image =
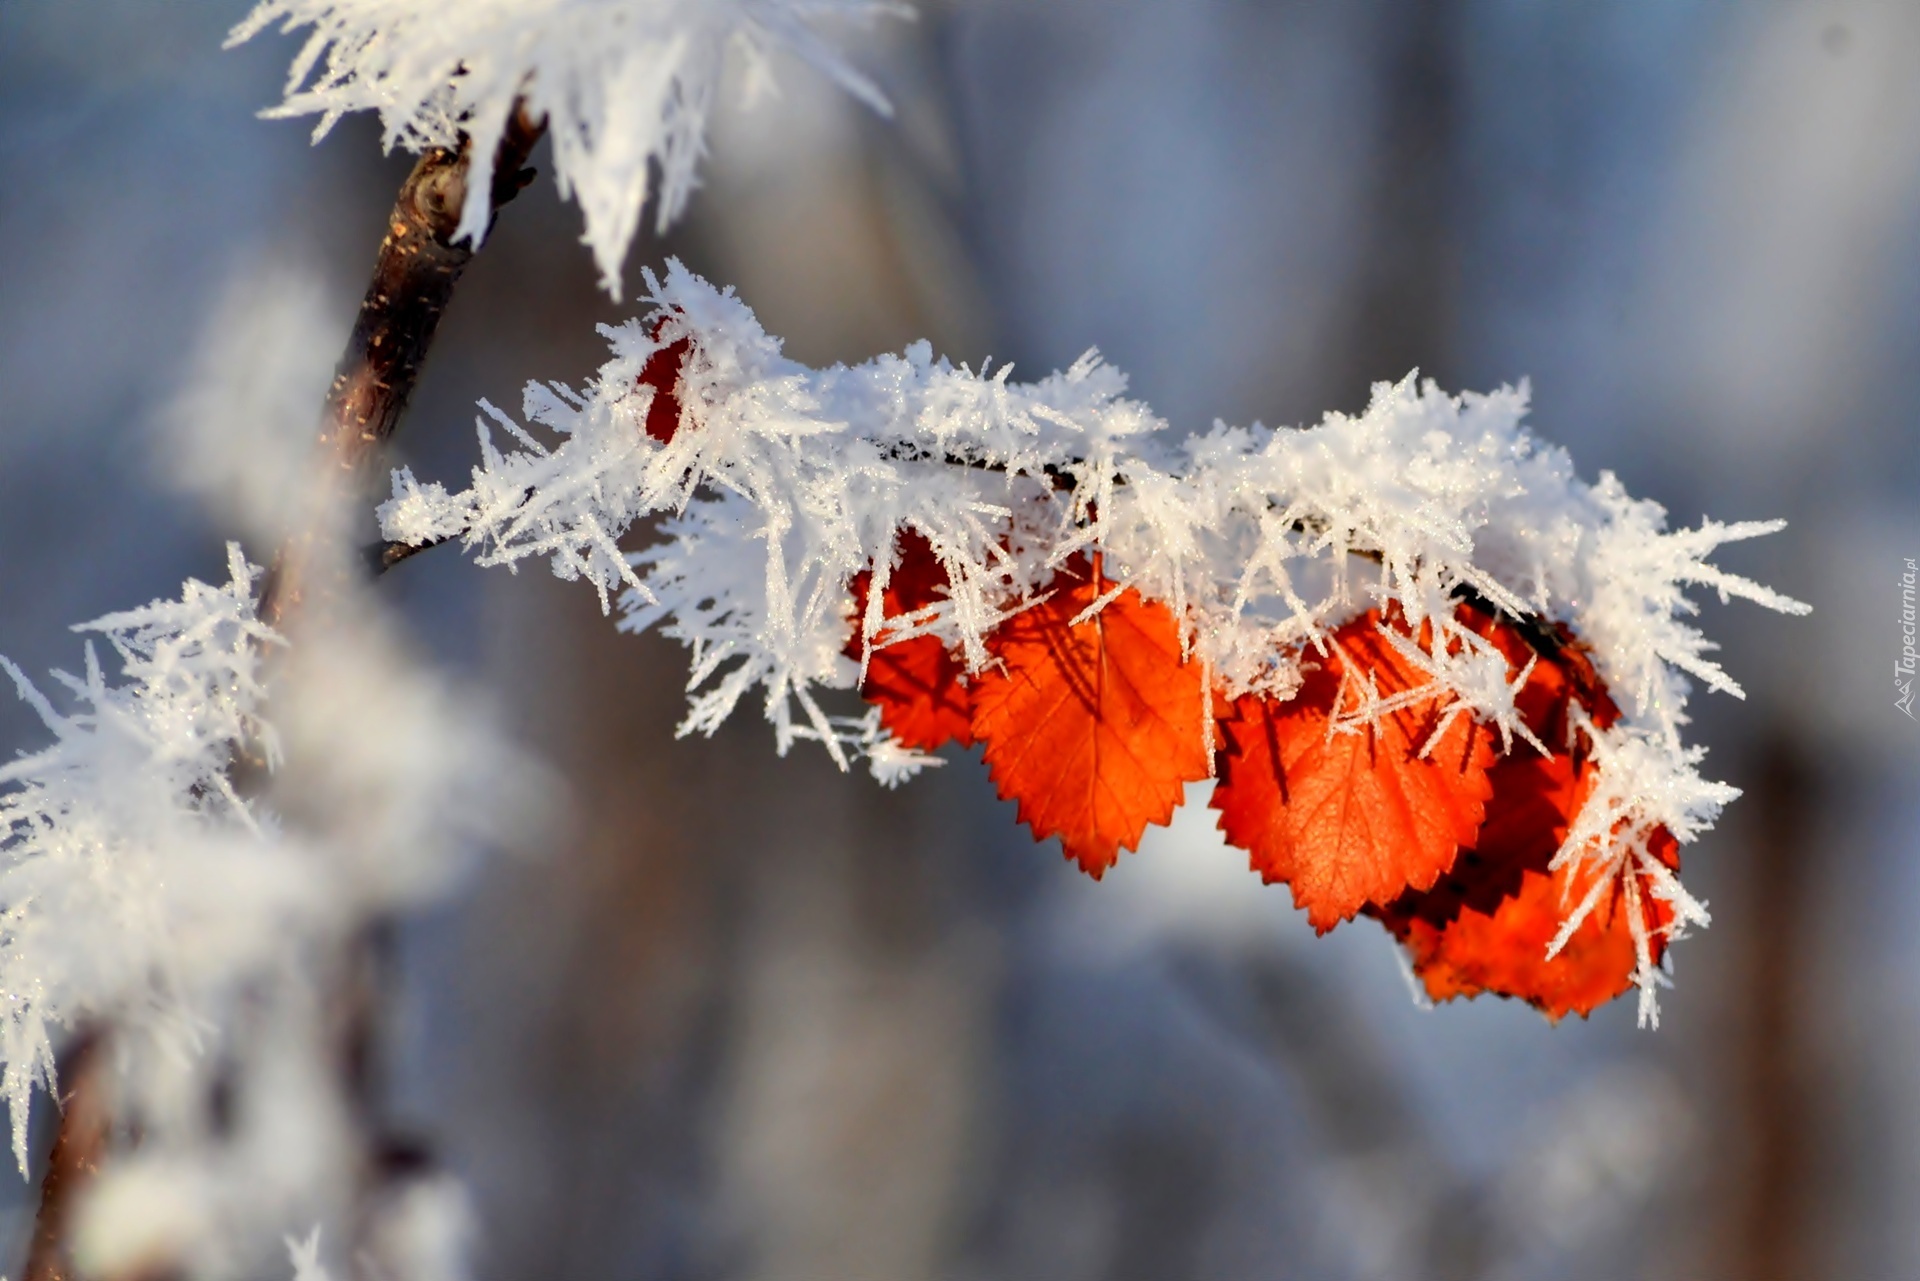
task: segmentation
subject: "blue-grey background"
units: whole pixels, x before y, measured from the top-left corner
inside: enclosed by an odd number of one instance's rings
[[[1026,838],[969,756],[893,795],[802,753],[781,762],[758,724],[676,744],[685,657],[663,641],[615,636],[584,591],[426,555],[381,584],[426,653],[494,700],[567,783],[566,826],[540,849],[501,851],[455,902],[411,925],[391,1026],[391,1104],[476,1190],[481,1277],[846,1279],[1889,1277],[1920,1275],[1920,728],[1893,707],[1900,568],[1919,553],[1920,9],[1905,0],[1630,0],[1594,7],[1507,0],[977,0],[924,5],[922,19],[854,42],[899,109],[883,123],[787,66],[780,101],[718,123],[704,190],[671,240],[638,243],[628,273],[671,252],[742,293],[803,360],[859,359],[924,335],[956,359],[1006,358],[1035,375],[1097,344],[1174,424],[1309,422],[1415,367],[1459,389],[1531,377],[1537,430],[1670,508],[1677,522],[1788,516],[1788,531],[1722,559],[1816,606],[1809,620],[1707,603],[1704,618],[1750,697],[1696,703],[1710,773],[1749,790],[1687,864],[1717,923],[1681,948],[1661,1031],[1634,1031],[1630,1003],[1557,1027],[1508,1002],[1416,1009],[1387,940],[1363,922],[1316,941],[1279,890],[1261,890],[1191,813],[1096,885]],[[68,624],[219,574],[232,519],[183,492],[167,417],[247,290],[311,289],[331,362],[407,160],[382,156],[364,119],[309,149],[304,122],[264,122],[292,48],[273,39],[221,54],[239,0],[7,0],[0,4],[0,650],[34,671],[78,659]],[[477,396],[512,406],[526,378],[584,379],[600,360],[592,325],[627,313],[596,293],[576,214],[543,181],[507,211],[456,300],[405,434],[423,472],[463,475]],[[20,749],[41,741],[31,716],[0,707],[0,737]]]

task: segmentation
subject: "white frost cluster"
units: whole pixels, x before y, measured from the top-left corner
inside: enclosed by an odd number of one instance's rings
[[[82,675],[54,674],[75,708],[64,712],[12,664],[0,661],[56,741],[0,770],[0,1078],[24,1172],[30,1095],[37,1084],[53,1092],[56,1048],[76,1030],[107,1036],[94,1070],[104,1071],[110,1116],[139,1142],[104,1168],[80,1206],[71,1246],[88,1275],[252,1275],[293,1225],[348,1213],[361,1155],[352,1149],[351,1103],[342,1097],[336,967],[349,941],[373,923],[439,893],[482,835],[515,818],[528,772],[464,698],[413,666],[379,619],[346,603],[287,642],[257,619],[257,570],[231,547],[226,586],[187,582],[181,597],[85,623],[118,660],[115,674],[90,643]],[[273,665],[272,721],[261,677]]]
[[[936,360],[924,342],[855,367],[812,370],[785,358],[745,305],[673,264],[664,282],[647,275],[652,315],[605,332],[614,354],[587,389],[530,383],[522,415],[558,436],[550,445],[487,404],[472,487],[454,495],[400,471],[381,518],[391,539],[461,536],[486,565],[545,557],[559,577],[593,582],[605,605],[617,590],[628,630],[657,626],[693,648],[692,709],[681,731],[712,732],[750,690],[761,690],[782,751],[796,738],[820,739],[839,761],[873,743],[827,713],[815,691],[854,687],[860,666],[843,653],[852,634],[870,647],[881,627],[880,598],[904,530],[926,538],[950,580],[949,598],[888,629],[888,639],[938,635],[977,673],[987,665],[986,634],[1046,591],[1054,571],[1076,553],[1099,552],[1107,576],[1171,607],[1212,687],[1288,698],[1333,630],[1368,608],[1395,603],[1414,629],[1431,622],[1437,642],[1403,649],[1432,679],[1392,703],[1432,699],[1497,726],[1513,750],[1535,750],[1513,704],[1520,680],[1500,652],[1455,620],[1463,595],[1513,616],[1566,624],[1589,647],[1623,714],[1593,737],[1602,780],[1559,857],[1642,867],[1682,928],[1706,915],[1646,850],[1647,836],[1663,825],[1684,843],[1710,824],[1733,791],[1698,776],[1699,750],[1681,744],[1689,675],[1738,694],[1695,627],[1686,587],[1700,585],[1791,613],[1806,607],[1706,562],[1717,545],[1777,530],[1772,522],[1668,532],[1658,505],[1628,497],[1611,474],[1585,484],[1565,454],[1525,430],[1525,388],[1450,397],[1429,383],[1378,384],[1364,414],[1332,414],[1311,430],[1224,427],[1177,442],[1095,354],[1033,384]],[[654,391],[639,378],[650,356],[685,338],[691,345],[677,387],[681,424],[666,444],[645,434]],[[660,514],[659,540],[628,556],[615,541],[638,520]],[[873,567],[866,616],[849,616],[850,577]],[[1649,958],[1640,979],[1647,990],[1658,980]],[[1571,906],[1570,931],[1594,900]],[[1392,709],[1363,699],[1360,716]]]
[[[262,0],[228,38],[235,45],[270,27],[312,30],[291,68],[284,101],[267,115],[320,115],[316,140],[346,113],[373,109],[381,115],[387,147],[455,147],[463,136],[472,139],[474,169],[458,234],[479,242],[487,232],[493,156],[517,102],[548,124],[560,192],[578,199],[605,287],[618,297],[621,265],[652,188],[649,166],[659,167],[656,223],[662,231],[679,216],[695,186],[706,127],[729,51],[746,57],[750,95],[766,88],[771,54],[782,48],[811,64],[883,113],[888,104],[872,83],[849,68],[815,27],[820,18],[862,19],[911,12],[889,0]]]
[[[80,706],[65,716],[11,662],[0,662],[56,738],[52,746],[0,768],[0,824],[0,988],[8,999],[0,1015],[0,1057],[15,1154],[24,1171],[29,1096],[36,1083],[52,1088],[53,1047],[64,1029],[107,1018],[140,1024],[156,1041],[187,1047],[197,1042],[207,985],[272,948],[286,916],[302,911],[311,880],[248,801],[238,797],[227,776],[236,743],[252,743],[270,757],[279,751],[271,728],[260,718],[259,666],[278,638],[254,618],[253,569],[234,547],[226,587],[188,581],[181,599],[101,618],[81,629],[102,635],[120,661],[123,679],[111,684],[91,643],[83,676],[54,673]]]

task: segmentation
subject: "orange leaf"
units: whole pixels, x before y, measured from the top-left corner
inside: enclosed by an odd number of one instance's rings
[[[937,636],[923,635],[888,643],[884,627],[874,640],[860,694],[880,708],[882,723],[901,744],[929,752],[953,740],[966,747],[973,744],[971,699],[964,666]],[[898,537],[899,561],[892,571],[882,599],[883,619],[894,619],[917,611],[945,597],[948,579],[925,536],[909,528]],[[872,574],[864,570],[851,581],[856,621],[865,615]],[[857,627],[844,652],[857,661],[861,655],[862,638]]]
[[[1637,962],[1622,890],[1601,904],[1551,962],[1544,953],[1566,914],[1592,886],[1592,871],[1548,868],[1592,785],[1594,767],[1581,742],[1568,743],[1569,709],[1576,699],[1603,728],[1619,716],[1585,653],[1562,628],[1529,642],[1512,624],[1463,607],[1460,618],[1497,645],[1517,669],[1532,657],[1534,666],[1516,701],[1529,729],[1556,754],[1547,758],[1521,742],[1491,770],[1493,793],[1475,848],[1463,851],[1450,873],[1427,891],[1412,891],[1373,913],[1407,946],[1416,972],[1436,1001],[1488,992],[1527,999],[1555,1019],[1573,1011],[1583,1015],[1630,987]],[[1642,876],[1643,907],[1650,931],[1668,923],[1671,912],[1653,900]],[[1657,856],[1677,870],[1677,844],[1662,828],[1652,840]],[[1654,958],[1663,950],[1662,937],[1654,934]]]
[[[1466,908],[1442,923],[1397,904],[1380,916],[1407,948],[1416,972],[1434,1001],[1491,993],[1525,999],[1555,1021],[1569,1013],[1586,1014],[1632,987],[1638,960],[1623,886],[1604,897],[1551,961],[1545,952],[1567,913],[1592,887],[1598,869],[1570,864],[1555,872],[1523,870],[1517,890],[1490,912]],[[1636,882],[1655,963],[1664,953],[1664,929],[1672,920],[1670,908],[1652,896],[1650,878],[1636,869],[1630,873]],[[1664,828],[1655,831],[1649,847],[1668,868],[1679,870],[1677,844]]]
[[[1454,716],[1425,755],[1449,701],[1441,692],[1360,722],[1368,679],[1381,700],[1422,687],[1431,679],[1379,633],[1380,612],[1371,611],[1334,633],[1335,649],[1307,675],[1295,697],[1282,703],[1256,694],[1236,699],[1221,726],[1225,742],[1213,802],[1229,842],[1251,853],[1253,866],[1268,882],[1285,881],[1317,931],[1324,932],[1369,904],[1389,904],[1406,890],[1430,888],[1453,864],[1461,846],[1472,843],[1482,823],[1494,750],[1493,734],[1464,711]]]
[[[1079,556],[1057,573],[1051,596],[1002,623],[986,641],[1001,666],[975,683],[973,727],[1001,796],[1019,802],[1019,816],[1040,839],[1059,834],[1065,854],[1096,878],[1116,861],[1119,849],[1135,849],[1147,823],[1166,823],[1182,797],[1183,785],[1208,775],[1203,722],[1205,697],[1200,664],[1183,661],[1178,624],[1170,610],[1128,588],[1087,621],[1072,625],[1075,618],[1114,584]]]
[[[1509,659],[1511,676],[1533,664],[1515,701],[1526,726],[1542,744],[1560,749],[1548,757],[1521,740],[1488,773],[1492,791],[1483,824],[1471,848],[1462,850],[1452,869],[1426,892],[1410,891],[1391,907],[1413,911],[1437,925],[1451,919],[1464,906],[1488,913],[1521,888],[1523,872],[1545,873],[1591,783],[1591,767],[1582,745],[1569,745],[1569,707],[1576,697],[1598,726],[1610,725],[1619,715],[1586,655],[1564,628],[1537,628],[1531,641],[1514,625],[1463,604],[1457,618],[1490,641]]]
[[[1391,906],[1419,901],[1419,915],[1439,923],[1467,908],[1492,913],[1506,897],[1518,892],[1525,872],[1545,873],[1590,785],[1590,764],[1583,769],[1567,754],[1544,759],[1528,745],[1516,743],[1511,753],[1495,762],[1488,775],[1492,794],[1486,805],[1486,818],[1471,848],[1463,848],[1452,868],[1427,891],[1410,890]]]

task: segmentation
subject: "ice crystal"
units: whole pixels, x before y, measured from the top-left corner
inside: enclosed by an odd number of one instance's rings
[[[782,48],[814,66],[882,113],[888,106],[877,88],[845,63],[815,26],[823,17],[857,20],[909,11],[887,0],[262,0],[228,38],[233,45],[272,27],[311,30],[289,73],[284,101],[269,116],[319,115],[316,140],[347,112],[378,110],[388,148],[454,147],[471,138],[474,169],[458,234],[478,242],[487,231],[493,155],[518,101],[548,125],[560,193],[578,199],[604,285],[618,297],[621,265],[653,186],[649,167],[659,169],[656,222],[662,231],[681,213],[695,186],[706,128],[729,50],[746,57],[750,92],[766,86],[771,53]]]
[[[94,645],[88,645],[83,676],[54,673],[79,706],[65,715],[16,667],[0,659],[18,689],[56,737],[52,746],[0,768],[0,983],[7,1002],[0,1016],[0,1081],[12,1119],[14,1155],[25,1170],[28,1098],[35,1084],[51,1085],[58,1030],[99,1018],[129,1018],[160,1039],[191,1045],[200,1034],[194,995],[272,947],[278,930],[306,897],[309,880],[250,802],[237,795],[228,775],[237,744],[251,744],[269,760],[278,752],[273,730],[260,715],[259,664],[279,638],[255,618],[252,588],[257,571],[230,548],[230,582],[217,588],[190,579],[181,598],[101,618],[79,629],[101,635],[119,661],[122,679],[110,682]]]
[[[334,1063],[340,1051],[328,966],[366,926],[443,892],[466,853],[516,820],[536,773],[510,752],[474,704],[410,661],[387,626],[349,592],[325,618],[305,618],[294,645],[257,619],[256,569],[233,547],[226,586],[187,581],[181,596],[83,624],[118,660],[115,674],[90,643],[82,675],[54,674],[76,707],[64,712],[11,663],[4,667],[54,736],[53,745],[0,768],[0,1084],[12,1117],[14,1152],[24,1171],[30,1094],[37,1085],[53,1090],[56,1046],[82,1027],[108,1047],[100,1085],[115,1121],[141,1133],[139,1149],[102,1170],[77,1214],[72,1247],[89,1274],[250,1275],[300,1216],[342,1201],[357,1167]],[[271,721],[261,675],[275,666]],[[228,1112],[210,1114],[216,1085]]]

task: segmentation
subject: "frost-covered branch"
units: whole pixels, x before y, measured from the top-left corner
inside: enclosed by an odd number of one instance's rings
[[[647,275],[651,316],[604,330],[613,356],[586,388],[530,383],[519,421],[485,402],[472,486],[456,494],[400,471],[381,515],[387,537],[411,545],[460,537],[483,565],[545,559],[560,578],[588,580],[629,631],[658,626],[693,650],[687,731],[711,732],[756,689],[780,747],[815,738],[842,764],[864,752],[888,778],[922,760],[862,719],[831,715],[823,692],[859,686],[876,649],[933,636],[976,681],[995,666],[989,640],[1006,621],[1046,598],[1063,566],[1094,550],[1114,585],[1076,624],[1130,588],[1171,610],[1187,660],[1201,665],[1206,699],[1256,695],[1283,705],[1333,652],[1334,633],[1368,610],[1392,610],[1387,638],[1421,682],[1388,698],[1369,693],[1329,721],[1329,733],[1369,727],[1406,708],[1433,706],[1443,728],[1464,714],[1496,731],[1504,752],[1566,753],[1575,744],[1541,742],[1515,700],[1529,677],[1460,610],[1463,599],[1515,620],[1539,658],[1555,658],[1562,635],[1578,639],[1621,713],[1581,723],[1602,779],[1559,855],[1606,871],[1588,901],[1569,905],[1568,933],[1632,865],[1671,909],[1670,935],[1706,915],[1644,848],[1651,832],[1691,841],[1735,793],[1698,776],[1699,749],[1682,745],[1689,675],[1737,694],[1690,617],[1695,584],[1796,614],[1806,607],[1708,563],[1717,545],[1777,530],[1779,523],[1715,524],[1669,533],[1658,505],[1630,497],[1611,474],[1583,483],[1566,455],[1524,428],[1525,388],[1449,397],[1430,383],[1379,384],[1363,415],[1332,414],[1311,430],[1216,426],[1180,442],[1095,354],[1033,384],[936,360],[924,343],[858,366],[812,370],[787,359],[740,301],[674,265],[663,281]],[[908,537],[929,547],[940,586],[931,604],[890,617],[881,606]],[[653,542],[628,555],[617,540],[644,518],[661,517]],[[1642,985],[1655,981],[1644,938]]]
[[[488,146],[483,178],[471,178],[471,149],[456,139],[421,156],[396,198],[371,281],[323,409],[319,466],[260,594],[236,549],[226,601],[238,638],[228,657],[247,668],[226,684],[184,691],[165,709],[151,691],[115,696],[90,649],[85,682],[64,678],[94,709],[87,720],[64,718],[16,669],[8,668],[83,772],[56,812],[18,814],[43,800],[47,780],[18,770],[59,764],[47,752],[0,775],[21,790],[0,800],[0,815],[15,816],[12,859],[0,872],[0,901],[10,918],[35,909],[54,913],[38,936],[88,938],[57,923],[68,909],[113,932],[119,951],[99,941],[93,953],[124,958],[132,973],[83,976],[39,953],[18,919],[0,940],[0,977],[14,965],[76,985],[70,994],[28,986],[38,1000],[14,1008],[15,1025],[0,1029],[0,1059],[22,1165],[28,1096],[35,1084],[54,1086],[51,1020],[95,1044],[109,1040],[122,1063],[151,1043],[172,1058],[178,1091],[211,1091],[212,1055],[236,1049],[206,1042],[229,1031],[231,994],[219,984],[280,988],[279,1000],[316,1018],[323,1003],[307,988],[329,952],[351,957],[365,950],[358,941],[410,898],[366,891],[397,870],[432,862],[445,834],[417,831],[407,856],[391,862],[344,899],[313,881],[310,864],[285,854],[272,823],[254,812],[279,755],[255,665],[283,642],[275,629],[293,619],[304,596],[343,559],[341,505],[364,481],[377,452],[398,427],[445,308],[476,246],[455,234],[477,199],[489,218],[531,178],[523,165],[543,126],[515,110]],[[173,1261],[209,1247],[211,1222],[231,1220],[235,1231],[262,1208],[242,1154],[213,1158],[183,1096],[159,1104],[96,1070],[81,1076],[55,1142],[57,1152],[97,1145],[74,1127],[102,1127],[110,1105],[172,1115],[86,1204],[144,1203],[143,1177],[182,1175],[181,1160],[200,1167],[192,1214],[176,1206],[176,1234],[159,1241],[134,1239],[94,1213],[71,1242],[72,1199],[98,1172],[91,1158],[43,1186],[33,1267],[58,1269],[70,1247],[106,1271],[122,1271],[152,1253]],[[41,852],[20,837],[23,822],[46,840],[94,841],[103,818],[170,747],[153,743],[111,752],[101,724],[187,722],[195,716],[212,719],[198,740],[205,756],[182,786],[143,798],[149,816],[97,850],[84,886],[133,895],[150,936],[138,947],[107,912],[51,896],[31,880]],[[235,865],[215,878],[242,889],[225,903],[234,925],[260,931],[247,948],[214,949],[198,978],[166,978],[185,937],[204,949],[219,934],[187,910],[170,915],[153,884],[178,892],[195,885],[208,858]],[[99,621],[137,680],[147,647],[166,655],[207,629],[156,605]],[[379,1147],[367,1094],[375,1085],[363,1069],[331,1103],[328,1084],[308,1081],[309,1101],[353,1107],[369,1145]],[[369,759],[365,743],[335,734],[346,759],[308,765],[307,774],[351,775]],[[363,854],[380,848],[363,815],[328,814],[313,830],[368,838]],[[383,805],[383,809],[440,818],[435,786]],[[342,1058],[296,1018],[288,1032],[322,1063]],[[338,617],[301,623],[323,648],[342,649]],[[364,999],[345,1035],[369,1043],[378,1012]],[[416,763],[388,762],[392,785],[427,784]],[[470,752],[445,750],[432,766],[482,763]],[[391,665],[396,656],[347,643],[345,652]],[[190,582],[180,608],[201,604],[209,590]],[[144,994],[134,981],[141,977],[158,985]],[[162,1019],[171,998],[182,1008]]]
[[[659,171],[656,225],[662,231],[681,214],[694,188],[707,125],[729,51],[745,58],[748,95],[766,92],[776,50],[796,55],[884,114],[888,105],[876,86],[848,66],[815,28],[822,18],[859,21],[911,12],[890,0],[394,0],[263,0],[229,37],[238,44],[273,26],[309,33],[288,77],[285,100],[269,115],[319,115],[316,139],[346,113],[372,109],[381,115],[385,144],[417,151],[454,148],[459,138],[472,138],[482,161],[452,237],[479,244],[491,215],[481,194],[491,175],[486,160],[523,105],[530,118],[550,128],[560,191],[577,199],[586,218],[586,235],[607,288],[618,297],[621,265]]]
[[[484,565],[546,558],[558,576],[593,583],[607,608],[621,591],[625,627],[664,626],[695,649],[696,672],[718,680],[719,696],[699,696],[685,729],[712,730],[749,688],[768,689],[770,716],[818,688],[850,688],[859,668],[840,653],[848,640],[845,584],[870,566],[877,577],[867,614],[850,625],[871,641],[902,530],[926,537],[948,578],[947,601],[890,639],[937,634],[982,669],[987,632],[1042,591],[1060,563],[1097,545],[1114,577],[1172,605],[1190,645],[1231,694],[1291,691],[1313,646],[1360,611],[1392,599],[1415,625],[1433,619],[1465,653],[1443,652],[1436,676],[1483,714],[1498,716],[1505,681],[1451,617],[1462,596],[1522,618],[1573,624],[1632,718],[1674,733],[1684,721],[1684,671],[1737,690],[1712,662],[1682,589],[1695,582],[1795,613],[1805,607],[1707,563],[1714,546],[1781,527],[1761,522],[1668,533],[1659,506],[1629,497],[1610,474],[1591,487],[1576,478],[1569,458],[1524,429],[1525,388],[1449,398],[1430,384],[1379,384],[1364,415],[1333,414],[1311,431],[1223,426],[1176,443],[1149,407],[1124,397],[1125,377],[1093,355],[1034,384],[936,361],[924,343],[857,367],[810,370],[784,358],[744,305],[672,264],[664,281],[648,277],[653,316],[604,331],[614,354],[587,389],[529,383],[522,415],[556,434],[549,445],[484,401],[473,486],[455,495],[401,471],[381,515],[386,536],[407,546],[461,537]],[[674,388],[683,426],[662,443],[642,429],[658,392],[640,376],[658,352],[690,342]],[[614,540],[645,516],[666,515],[662,540],[629,557]]]
[[[290,649],[257,617],[257,571],[233,549],[225,587],[189,582],[180,597],[88,623],[111,657],[89,645],[82,675],[55,674],[72,711],[9,665],[7,670],[54,735],[53,745],[0,771],[0,984],[17,996],[0,1015],[0,1051],[16,1156],[24,1166],[29,1094],[53,1086],[53,1049],[65,1031],[86,1026],[103,1034],[100,1070],[82,1074],[86,1108],[68,1107],[59,1143],[71,1146],[105,1114],[138,1144],[51,1186],[42,1230],[63,1238],[87,1274],[126,1275],[161,1262],[201,1275],[233,1275],[277,1254],[281,1232],[346,1214],[363,1161],[344,1123],[357,1102],[337,1074],[333,997],[365,926],[441,895],[470,852],[528,796],[527,772],[485,721],[412,662],[376,618],[341,600],[325,619],[302,618],[301,644]],[[229,779],[239,743],[257,744],[276,769],[263,792],[243,796]],[[75,1216],[72,1186],[96,1179]],[[262,676],[274,665],[271,711]]]
[[[149,1021],[164,1037],[190,1043],[199,1033],[179,1001],[236,956],[268,944],[276,915],[298,898],[302,880],[254,850],[272,837],[252,804],[235,793],[228,776],[238,742],[257,742],[277,757],[276,736],[259,714],[263,652],[280,638],[255,617],[254,575],[235,548],[226,587],[189,581],[180,601],[161,602],[87,623],[117,657],[124,681],[112,682],[91,643],[82,675],[54,674],[80,708],[65,715],[17,667],[0,662],[55,738],[52,746],[0,768],[0,819],[1,987],[20,996],[0,1014],[0,1055],[15,1158],[25,1166],[28,1095],[37,1084],[51,1087],[56,1030],[127,1015]],[[172,946],[183,930],[200,940],[192,950]]]

